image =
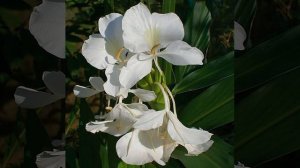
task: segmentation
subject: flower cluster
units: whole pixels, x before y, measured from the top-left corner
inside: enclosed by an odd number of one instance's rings
[[[89,81],[92,88],[76,85],[74,88],[74,94],[79,97],[88,97],[103,91],[108,95],[116,98],[116,104],[110,111],[101,117],[101,120],[91,122],[86,125],[86,130],[93,133],[101,131],[121,138],[118,141],[116,145],[117,154],[126,164],[141,165],[154,161],[161,165],[165,165],[175,148],[179,145],[184,146],[187,150],[189,155],[197,155],[209,149],[213,142],[211,139],[212,134],[201,129],[191,128],[185,127],[178,119],[176,113],[176,105],[172,94],[165,83],[153,82],[159,87],[164,98],[165,109],[157,111],[149,108],[143,103],[155,100],[156,98],[155,92],[134,87],[138,82],[151,72],[153,68],[157,69],[164,78],[164,74],[159,66],[158,61],[158,56],[175,65],[202,65],[203,55],[199,49],[192,47],[183,41],[184,33],[183,24],[177,15],[173,13],[163,14],[151,13],[143,3],[140,3],[127,10],[124,16],[117,13],[112,13],[99,19],[99,30],[100,34],[93,34],[84,43],[82,47],[82,53],[89,64],[101,70],[105,70],[107,81],[104,82],[100,77],[91,77]],[[139,98],[138,102],[127,104],[122,101],[131,93],[135,95]],[[171,100],[173,105],[171,111]],[[154,67],[151,66],[154,61]]]

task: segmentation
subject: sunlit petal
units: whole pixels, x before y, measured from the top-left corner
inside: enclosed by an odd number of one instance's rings
[[[131,57],[127,63],[126,67],[123,67],[120,74],[120,77],[119,77],[121,85],[125,88],[129,88],[133,87],[136,83],[151,72],[152,66],[152,60],[151,56],[148,56],[142,53],[138,54],[137,54]]]
[[[168,45],[166,49],[158,54],[158,56],[163,58],[169,62],[175,65],[201,65],[203,64],[202,60],[204,59],[204,56],[202,52],[198,49],[194,47],[192,47],[185,42],[181,41],[176,41]]]
[[[122,24],[123,33],[124,45],[127,48],[132,52],[137,53],[148,51],[150,51],[152,46],[149,46],[149,42],[145,40],[147,32],[148,33],[149,33],[151,26],[151,14],[149,10],[143,3],[139,3],[139,4],[132,7],[125,12]]]

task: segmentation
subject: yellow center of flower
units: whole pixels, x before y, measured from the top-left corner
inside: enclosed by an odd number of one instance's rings
[[[122,53],[124,50],[124,48],[120,48],[116,53],[115,55],[115,59],[119,61],[119,62],[123,62],[122,58],[121,57]]]
[[[150,52],[152,56],[155,56],[156,55],[159,48],[160,44],[158,44],[156,45],[152,48]]]

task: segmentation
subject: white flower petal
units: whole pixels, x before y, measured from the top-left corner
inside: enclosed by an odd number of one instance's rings
[[[111,112],[109,112],[106,116],[106,120],[110,121],[111,120],[114,122],[110,122],[103,124],[105,125],[101,127],[103,128],[99,128],[100,131],[105,132],[112,135],[116,136],[120,136],[128,132],[132,127],[132,126],[136,119],[134,117],[128,110],[129,109],[125,108],[123,104],[118,104],[113,108]]]
[[[110,120],[106,121],[99,121],[91,122],[87,123],[85,128],[88,132],[95,133],[100,132],[98,131],[104,132],[104,130],[108,129],[106,124],[109,123],[113,122],[113,120]]]
[[[34,8],[29,21],[29,29],[31,33],[35,38],[40,46],[50,53],[60,58],[65,58],[65,2],[58,2],[48,1],[44,0],[42,4]]]
[[[153,25],[155,25],[157,30],[159,34],[159,43],[162,48],[166,47],[166,46],[172,42],[179,40],[182,40],[184,36],[184,30],[183,25],[180,19],[176,14],[172,13],[163,14],[153,13],[152,15],[152,19],[154,23]]]
[[[138,53],[148,51],[150,51],[152,46],[149,46],[149,42],[145,40],[147,32],[148,33],[150,33],[151,23],[151,14],[149,10],[143,3],[140,3],[136,5],[127,10],[124,15],[122,24],[123,34],[124,44],[125,48],[128,48],[131,52]]]
[[[90,76],[89,81],[93,88],[97,89],[95,90],[102,92],[100,91],[104,91],[104,90],[103,86],[104,82],[101,77],[91,77]]]
[[[183,146],[187,149],[188,153],[188,154],[185,155],[189,156],[193,156],[197,155],[196,156],[206,151],[212,146],[213,142],[211,139],[210,141],[206,142],[207,143],[196,145],[186,144]]]
[[[144,114],[137,120],[133,126],[135,129],[142,130],[148,130],[160,127],[161,126],[162,126],[166,112],[164,111],[153,111]]]
[[[123,39],[122,34],[123,36],[122,26],[122,22],[123,16],[120,14],[116,13],[112,13],[100,18],[98,23],[99,25],[99,30],[101,34],[105,39],[106,41],[105,48],[107,53],[114,57],[120,52],[124,45],[123,43]]]
[[[132,89],[128,91],[134,94],[140,99],[144,102],[148,102],[152,101],[156,99],[156,95],[154,91],[152,91],[141,89]]]
[[[164,140],[164,146],[163,144],[164,148],[163,159],[161,159],[165,162],[167,162],[171,156],[171,155],[175,149],[178,145],[178,143],[177,143],[171,139],[172,138],[168,135],[167,135]]]
[[[109,30],[112,28],[117,30],[119,25],[122,32],[121,25],[123,16],[121,14],[117,13],[112,13],[100,18],[98,22],[99,31],[101,35],[105,38],[107,38],[107,36],[114,35],[111,33],[115,32],[119,32],[120,31]],[[117,35],[123,35],[121,34],[123,33],[119,34]]]
[[[147,106],[143,104],[137,103],[130,103],[132,104],[127,104],[126,106],[132,115],[137,118],[141,116],[143,113],[144,112],[148,112],[149,110]]]
[[[168,45],[166,49],[158,54],[158,56],[163,58],[169,62],[175,65],[201,65],[203,64],[202,60],[204,59],[204,55],[203,54],[200,50],[195,47],[192,47],[185,42],[181,41],[175,41]]]
[[[73,90],[75,96],[82,98],[84,98],[92,96],[100,92],[100,91],[93,89],[78,85],[76,85]]]
[[[137,54],[131,57],[127,63],[126,67],[123,67],[121,71],[119,79],[122,86],[129,89],[133,86],[140,80],[151,72],[152,66],[152,60],[151,56],[146,55],[142,53],[138,54]]]
[[[24,86],[19,86],[16,90],[14,96],[16,104],[17,104],[22,107],[27,108],[32,108],[32,109],[45,106],[46,105],[50,104],[60,99],[61,97],[44,92],[38,91],[30,88],[22,87]]]
[[[208,132],[201,129],[189,128],[185,127],[177,118],[172,112],[167,112],[167,114],[169,118],[168,128],[168,132],[172,139],[176,141],[178,143],[184,146],[185,144],[189,144],[196,145],[203,144],[209,141],[212,135],[212,134]]]
[[[103,86],[106,93],[114,97],[118,96],[118,95],[120,91],[121,85],[119,81],[119,78],[121,71],[120,67],[117,65],[109,65],[106,70],[105,73],[107,77],[107,81],[105,82]]]
[[[163,148],[162,143],[159,137],[157,137],[157,132],[153,131],[149,131],[143,132],[136,130],[132,131],[134,132],[129,132],[119,139],[116,145],[117,153],[118,155],[125,163],[135,165],[141,165],[152,162],[154,159],[158,164],[162,165],[166,165],[165,164],[160,158],[162,158],[163,152]]]
[[[235,22],[234,23],[234,49],[237,50],[243,50],[245,49],[244,44],[243,44],[246,39],[247,35],[245,30],[244,29],[239,23]]]
[[[43,74],[42,78],[44,82],[48,89],[56,95],[60,96],[62,98],[66,97],[65,96],[65,77],[64,73],[63,73],[59,71],[45,71]]]
[[[104,69],[106,68],[108,63],[108,58],[110,61],[115,59],[109,57],[105,49],[105,43],[106,43],[103,37],[99,34],[92,34],[94,35],[90,35],[88,40],[85,40],[85,41],[82,46],[82,54],[90,65],[91,65],[98,69]]]
[[[65,168],[65,151],[53,151],[55,152],[49,151],[44,151],[36,156],[36,164],[38,168]]]

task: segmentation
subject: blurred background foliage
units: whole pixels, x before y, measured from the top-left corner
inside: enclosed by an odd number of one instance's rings
[[[64,116],[62,102],[57,102],[39,109],[33,110],[22,109],[17,106],[14,100],[14,94],[16,87],[22,85],[31,88],[43,91],[47,91],[42,80],[42,75],[44,71],[61,70],[64,64],[56,57],[47,52],[40,47],[35,39],[28,30],[28,24],[31,12],[33,8],[41,3],[41,0],[2,0],[0,3],[0,40],[1,38],[0,53],[1,58],[0,65],[0,154],[0,168],[25,167],[35,168],[35,163],[36,155],[45,150],[52,150],[53,146],[50,142],[55,139],[61,139],[64,128]]]
[[[300,0],[278,0],[270,1],[266,0],[256,1],[238,0],[235,10],[236,13],[235,18],[245,29],[248,35],[245,44],[247,49],[243,51],[239,51],[235,52],[235,140],[235,159],[250,167],[265,168],[300,167],[299,159],[300,157],[300,136],[299,132],[300,126],[296,121],[300,121],[300,94],[299,90],[300,82],[300,56],[299,48],[300,36]]]

